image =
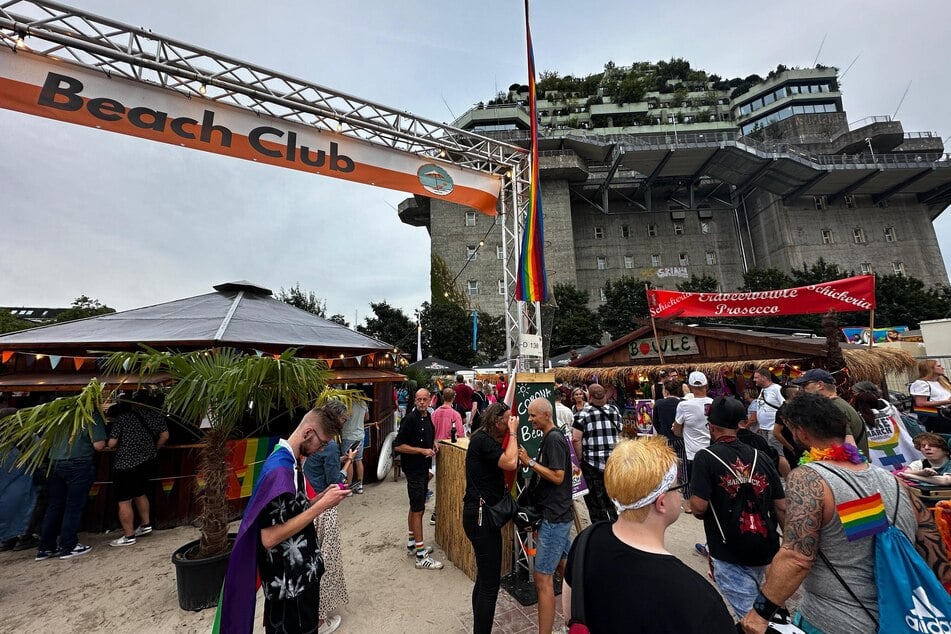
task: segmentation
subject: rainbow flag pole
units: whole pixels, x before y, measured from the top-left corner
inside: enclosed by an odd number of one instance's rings
[[[536,101],[535,67],[529,17],[529,0],[524,0],[527,49],[529,89],[529,112],[531,124],[529,203],[521,241],[516,284],[516,300],[530,302],[548,302],[548,288],[544,257],[544,226],[539,175],[538,124]]]

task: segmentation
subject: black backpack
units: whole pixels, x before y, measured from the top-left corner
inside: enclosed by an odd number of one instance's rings
[[[712,503],[708,506],[720,533],[722,541],[732,552],[748,554],[755,558],[757,553],[769,553],[770,557],[779,550],[779,537],[776,520],[769,501],[755,491],[755,487],[751,480],[756,474],[756,466],[761,452],[754,449],[754,455],[750,470],[750,478],[744,478],[712,451],[703,449],[724,466],[738,484],[736,495],[731,500],[727,517],[718,517]]]

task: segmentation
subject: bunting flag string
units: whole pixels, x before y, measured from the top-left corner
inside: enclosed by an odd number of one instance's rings
[[[23,356],[28,367],[33,367],[36,361],[48,357],[52,368],[55,369],[63,359],[71,359],[76,370],[80,370],[88,360],[96,361],[104,357],[96,356],[58,355],[25,351],[0,350],[0,364],[5,364],[11,361],[15,355]],[[314,358],[313,360],[326,362],[329,368],[335,363],[354,359],[359,366],[365,358],[372,364],[376,359],[376,353],[364,353],[364,354],[349,356],[341,355],[325,358]],[[274,359],[280,358],[281,353],[267,353],[254,348],[253,352],[257,357],[261,357],[265,354]],[[123,364],[123,368],[127,373],[130,368],[131,361],[127,359]],[[395,353],[388,352],[384,354],[396,357]]]
[[[60,362],[62,358],[62,356],[58,355],[49,355],[50,362],[52,370],[56,368]]]
[[[525,0],[525,23],[527,47],[528,70],[530,133],[530,163],[529,204],[522,236],[516,283],[516,297],[517,301],[536,302],[548,302],[547,274],[545,269],[544,250],[544,220],[543,216],[539,174],[538,119],[536,100],[535,65],[529,19],[529,0]]]

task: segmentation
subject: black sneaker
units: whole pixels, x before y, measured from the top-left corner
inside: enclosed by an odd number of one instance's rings
[[[429,524],[434,526],[436,523],[436,516],[434,512],[431,515],[429,522]]]
[[[59,553],[55,551],[38,550],[35,557],[35,561],[43,561],[59,555]]]
[[[61,554],[59,557],[60,560],[66,560],[83,555],[91,551],[92,547],[87,545],[77,544],[72,550],[66,553]]]

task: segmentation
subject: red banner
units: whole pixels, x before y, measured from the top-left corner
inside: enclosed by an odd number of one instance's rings
[[[764,317],[770,316],[824,313],[831,309],[841,312],[869,311],[875,309],[875,279],[873,275],[864,275],[819,284],[793,288],[744,293],[731,292],[713,293],[694,293],[663,290],[647,290],[650,315],[655,318],[674,317]]]

